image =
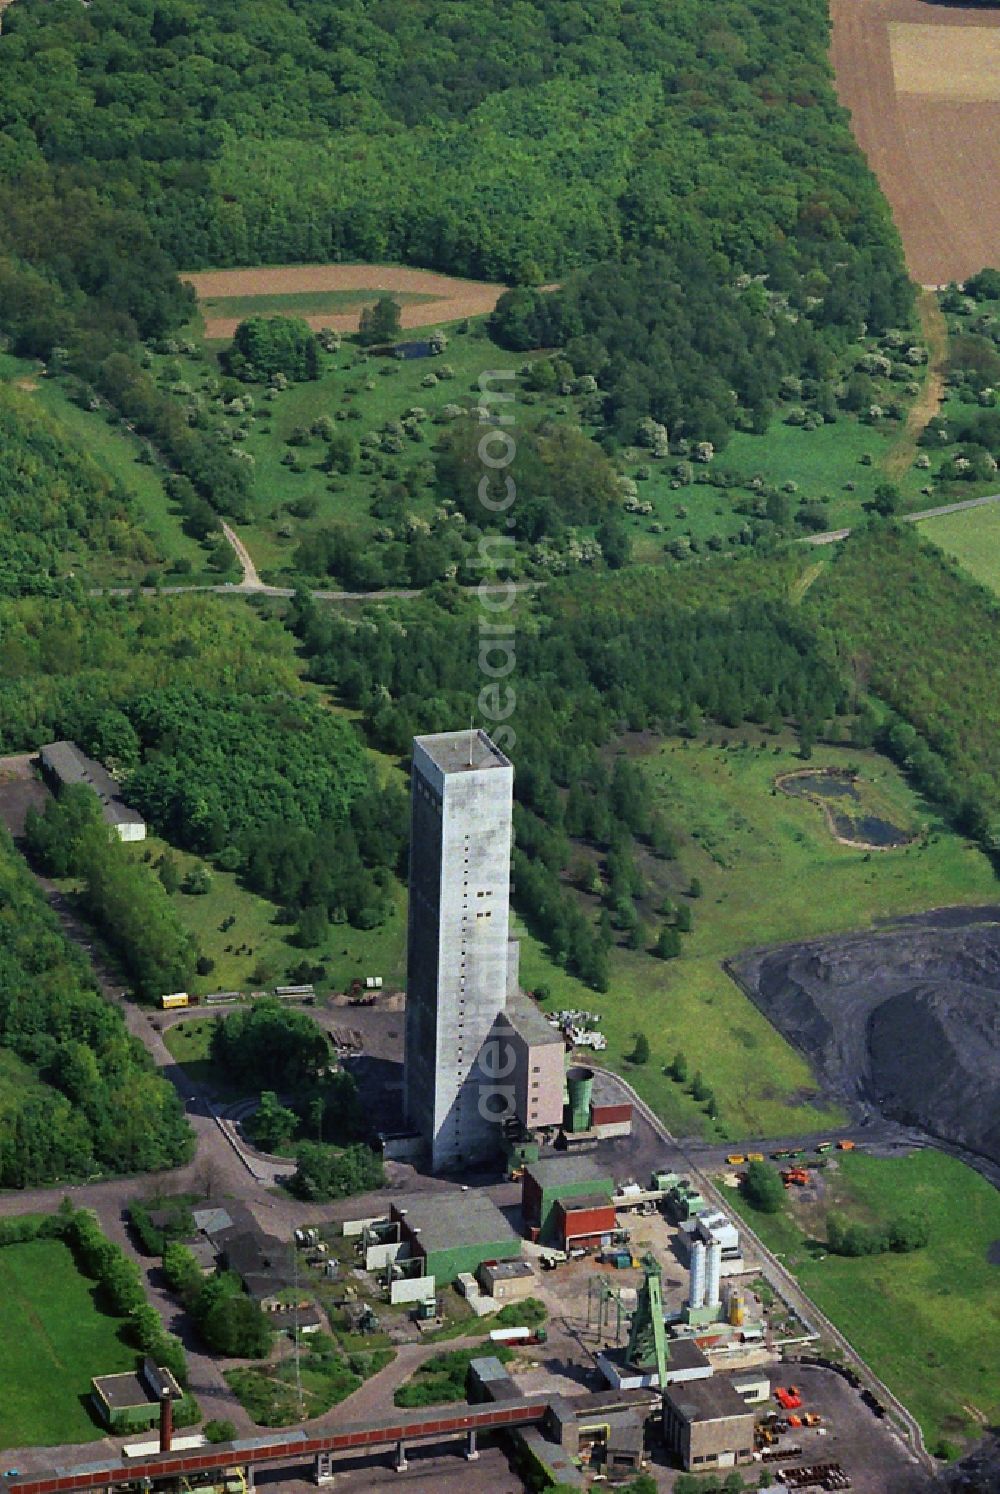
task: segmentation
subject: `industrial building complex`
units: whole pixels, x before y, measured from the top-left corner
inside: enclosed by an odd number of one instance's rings
[[[352,1415],[350,1401],[305,1429],[290,1428],[211,1447],[202,1435],[173,1439],[174,1404],[181,1386],[151,1359],[133,1373],[95,1377],[90,1400],[104,1427],[121,1437],[159,1424],[159,1439],[50,1476],[0,1475],[0,1494],[57,1494],[61,1489],[180,1494],[182,1490],[246,1492],[256,1472],[297,1465],[318,1484],[365,1490],[364,1460],[389,1461],[402,1474],[432,1445],[451,1444],[474,1463],[498,1442],[535,1489],[621,1482],[644,1470],[672,1490],[677,1469],[731,1476],[725,1487],[741,1487],[735,1470],[758,1464],[793,1488],[852,1486],[836,1456],[850,1454],[853,1433],[814,1444],[835,1430],[799,1385],[773,1383],[783,1353],[810,1354],[818,1338],[799,1304],[783,1296],[763,1250],[729,1212],[713,1179],[700,1173],[622,1081],[575,1058],[574,1049],[598,1052],[592,1013],[560,1012],[555,1022],[519,986],[519,945],[510,932],[513,766],[482,731],[448,733],[414,739],[403,1095],[408,1129],[387,1189],[336,1206],[336,1216],[317,1228],[309,1220],[283,1241],[270,1197],[257,1214],[240,1201],[210,1197],[192,1203],[180,1241],[203,1273],[225,1273],[285,1338],[263,1368],[270,1377],[294,1362],[303,1422],[299,1349],[310,1333],[380,1334],[390,1362],[399,1347],[479,1331],[459,1368],[468,1401],[427,1408],[419,1398],[398,1399],[401,1376],[380,1405],[370,1382],[364,1420]],[[68,742],[42,750],[43,769],[60,782],[86,781],[87,760]],[[168,1232],[177,1213],[174,1205],[148,1210],[149,1225]],[[901,1482],[865,1485],[874,1494],[912,1494]],[[890,1464],[898,1449],[884,1430]]]

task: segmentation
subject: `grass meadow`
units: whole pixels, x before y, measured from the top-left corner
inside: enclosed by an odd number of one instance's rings
[[[955,559],[977,581],[995,593],[1000,594],[1000,503],[967,510],[922,521],[919,526],[920,535],[930,540]]]
[[[123,1321],[100,1310],[95,1301],[96,1287],[78,1272],[70,1250],[61,1240],[38,1240],[0,1248],[0,1339],[3,1368],[3,1404],[0,1413],[0,1447],[81,1443],[96,1440],[104,1434],[87,1409],[91,1377],[134,1369],[137,1355],[121,1338]]]
[[[276,906],[241,885],[236,875],[210,867],[211,882],[208,893],[193,895],[178,891],[170,896],[184,925],[197,939],[201,952],[216,962],[208,976],[196,977],[192,984],[193,993],[261,988],[284,982],[289,970],[304,959],[327,968],[321,986],[344,990],[354,978],[381,974],[387,987],[401,985],[405,964],[406,895],[401,885],[396,888],[393,914],[383,927],[360,931],[347,924],[330,926],[323,944],[307,950],[294,943],[295,925],[282,922]],[[144,856],[147,848],[155,861],[169,849],[181,874],[202,863],[199,857],[168,847],[165,841],[150,836],[135,853]],[[221,926],[231,918],[235,920],[226,930]]]

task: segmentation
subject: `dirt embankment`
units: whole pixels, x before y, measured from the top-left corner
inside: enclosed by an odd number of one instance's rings
[[[983,915],[982,910],[954,911],[949,919],[912,920],[886,931],[758,951],[731,963],[731,973],[778,1029],[809,1058],[827,1095],[857,1110],[903,1122],[1000,1164],[1000,908]]]

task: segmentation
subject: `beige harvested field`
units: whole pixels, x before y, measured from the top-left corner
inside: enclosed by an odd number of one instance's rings
[[[892,21],[888,27],[895,88],[898,94],[917,94],[966,102],[995,102],[1000,99],[1000,29],[964,26],[932,26]]]
[[[909,271],[918,282],[930,286],[963,279],[987,265],[1000,265],[1000,9],[936,5],[922,0],[832,0],[832,56],[840,100],[851,112],[854,132],[890,203],[903,241]]]
[[[193,284],[199,302],[237,298],[300,296],[309,293],[358,293],[357,305],[346,311],[304,317],[313,328],[330,327],[343,333],[356,331],[360,308],[385,291],[430,298],[402,305],[401,318],[403,328],[415,328],[490,313],[506,286],[472,281],[396,265],[323,265],[241,269],[185,273],[182,278]],[[208,315],[205,319],[205,334],[209,340],[231,338],[240,318]],[[265,314],[277,314],[272,299]]]

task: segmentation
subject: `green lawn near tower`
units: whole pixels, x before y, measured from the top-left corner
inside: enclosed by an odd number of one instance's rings
[[[122,1330],[126,1321],[100,1310],[96,1285],[79,1273],[68,1245],[57,1239],[41,1239],[0,1248],[0,1357],[3,1368],[3,1404],[0,1413],[0,1447],[80,1443],[99,1439],[104,1433],[87,1408],[91,1377],[132,1370],[136,1364],[136,1352],[123,1341]]]

